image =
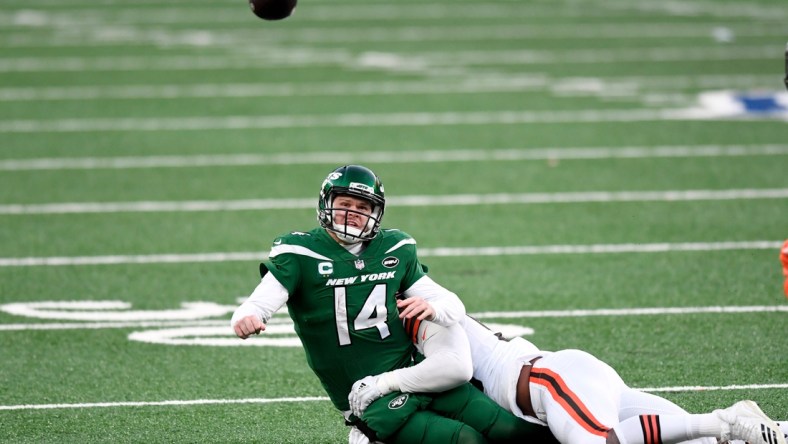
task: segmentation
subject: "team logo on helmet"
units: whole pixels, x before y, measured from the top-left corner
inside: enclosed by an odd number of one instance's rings
[[[375,189],[371,186],[361,183],[355,182],[351,182],[348,187],[351,190],[357,190],[368,193],[373,194]]]
[[[403,407],[409,398],[409,394],[402,394],[391,401],[389,402],[388,407],[393,410],[396,409]]]
[[[387,268],[393,268],[397,266],[399,262],[399,259],[393,256],[388,256],[390,257],[386,257],[382,262],[382,265]]]

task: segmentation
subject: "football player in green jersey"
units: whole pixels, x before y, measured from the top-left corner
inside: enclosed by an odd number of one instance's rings
[[[416,354],[413,342],[407,335],[402,321],[419,322],[426,319],[445,327],[455,326],[466,310],[457,296],[432,280],[418,259],[415,240],[400,230],[380,228],[385,208],[384,188],[378,176],[364,166],[346,165],[331,172],[321,185],[318,206],[319,227],[305,232],[296,231],[275,239],[266,263],[260,266],[262,279],[251,295],[234,313],[231,323],[237,336],[244,339],[265,330],[265,325],[274,313],[285,304],[306,352],[306,359],[335,406],[364,438],[394,443],[451,443],[522,442],[544,432],[501,408],[469,383],[471,371],[461,365],[446,365],[441,374],[443,384],[437,394],[433,382],[424,393],[419,391],[419,381],[407,381],[407,373],[379,388],[388,394],[371,403],[360,418],[351,414],[348,396],[355,381],[369,375],[375,375],[413,366]],[[407,384],[410,393],[399,392],[400,384]],[[543,442],[537,436],[533,442]]]

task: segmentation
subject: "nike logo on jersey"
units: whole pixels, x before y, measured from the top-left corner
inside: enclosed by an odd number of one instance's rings
[[[396,271],[391,271],[389,272],[385,272],[368,274],[344,278],[327,279],[325,286],[344,286],[359,283],[370,282],[382,280],[394,279],[395,277]]]

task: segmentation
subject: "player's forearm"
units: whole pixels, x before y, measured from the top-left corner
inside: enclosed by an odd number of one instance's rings
[[[251,295],[235,311],[231,320],[231,326],[234,326],[239,320],[251,315],[258,317],[263,323],[267,323],[274,313],[285,304],[288,298],[288,292],[276,279],[272,274],[268,273],[262,279]]]
[[[457,295],[433,281],[430,277],[425,276],[420,279],[412,286],[404,292],[405,297],[419,296],[429,303],[435,313],[434,318],[430,320],[438,325],[447,326],[455,324],[466,314],[464,305]]]
[[[423,361],[414,366],[396,370],[380,375],[378,387],[384,393],[399,391],[411,393],[424,392],[438,392],[448,390],[468,381],[472,375],[473,371],[470,348],[467,338],[459,325],[445,327],[426,321],[421,324],[418,335],[419,341],[418,347],[426,357]]]

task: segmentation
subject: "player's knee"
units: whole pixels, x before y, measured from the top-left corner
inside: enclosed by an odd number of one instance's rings
[[[463,425],[459,430],[457,436],[456,444],[486,444],[487,442],[483,435],[476,430],[469,426]]]

